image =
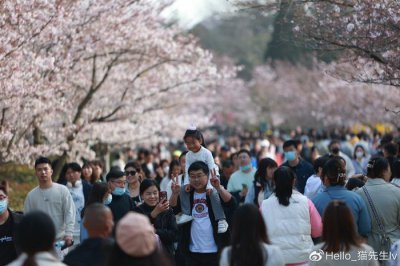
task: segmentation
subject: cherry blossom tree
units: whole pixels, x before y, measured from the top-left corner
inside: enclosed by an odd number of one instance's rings
[[[294,14],[294,29],[299,37],[311,40],[310,44],[317,49],[341,51],[345,53],[341,59],[346,62],[350,63],[361,71],[355,73],[354,79],[365,82],[370,83],[391,85],[399,87],[400,69],[400,41],[398,37],[400,33],[400,2],[391,0],[351,1],[333,1],[323,0],[321,1],[295,1],[293,6]]]
[[[268,111],[271,123],[277,126],[294,127],[298,125],[309,127],[315,127],[316,125],[325,126],[351,125],[357,122],[372,125],[379,122],[385,122],[394,124],[398,123],[398,117],[389,110],[399,110],[400,95],[396,87],[390,86],[345,81],[330,75],[338,65],[334,64],[328,65],[316,62],[313,69],[282,62],[274,62],[274,66],[266,65],[258,67],[254,72],[254,96],[260,104],[264,103],[264,110]],[[351,75],[355,70],[351,64],[341,64],[341,68]]]
[[[197,99],[210,99],[217,89],[223,88],[235,78],[235,68],[219,69],[213,62],[211,53],[200,48],[192,35],[182,34],[176,27],[165,27],[159,19],[159,14],[165,6],[165,2],[116,0],[56,1],[37,0],[32,3],[8,0],[0,4],[2,13],[0,38],[5,45],[0,54],[1,62],[1,96],[0,104],[1,114],[0,161],[11,161],[28,162],[39,154],[61,156],[61,163],[68,159],[93,158],[94,154],[90,147],[96,143],[117,144],[121,145],[155,140],[158,136],[164,136],[185,128],[190,122],[195,121],[200,125],[210,120],[210,102]]]
[[[400,33],[400,2],[392,0],[371,0],[367,1],[345,0],[322,0],[318,1],[308,0],[284,0],[280,1],[270,0],[229,0],[240,7],[253,8],[262,11],[276,11],[283,7],[287,8],[286,13],[286,23],[292,24],[294,31],[298,38],[298,45],[304,45],[315,50],[332,51],[336,52],[342,62],[351,64],[362,71],[354,72],[353,80],[370,83],[400,86],[400,41],[398,37]]]
[[[286,107],[293,110],[300,110],[307,106],[313,111],[309,114],[305,108],[303,113],[308,119],[322,117],[325,123],[337,123],[342,119],[347,122],[358,121],[369,123],[373,121],[391,121],[400,119],[393,114],[400,114],[399,98],[400,76],[400,23],[400,2],[391,0],[354,1],[350,0],[323,0],[319,1],[299,0],[266,1],[258,0],[231,0],[240,7],[253,8],[263,11],[276,11],[285,6],[285,23],[291,24],[294,32],[298,39],[297,45],[304,45],[312,50],[331,51],[337,54],[336,61],[327,66],[317,64],[312,72],[292,66],[285,66],[291,69],[295,69],[306,76],[302,77],[294,73],[286,76],[288,84],[295,79],[302,83],[311,82],[307,90],[299,84],[291,84],[292,94],[297,99]],[[283,70],[267,67],[272,79],[281,79],[279,73]],[[291,101],[285,97],[291,93],[286,88],[281,91],[276,91],[274,96]],[[322,70],[326,68],[331,78],[321,76]],[[320,102],[316,103],[303,98],[310,96]],[[289,113],[280,112],[281,118],[287,119]],[[293,117],[293,120],[306,122],[300,117]],[[340,106],[340,108],[329,110],[330,106]],[[284,108],[277,105],[273,110]],[[356,83],[356,81],[367,83],[363,85]],[[322,104],[324,110],[319,109]],[[329,102],[320,101],[329,99]],[[284,67],[279,63],[279,68]]]

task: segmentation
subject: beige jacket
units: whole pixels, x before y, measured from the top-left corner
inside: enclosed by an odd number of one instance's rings
[[[35,255],[35,260],[38,266],[65,266],[67,265],[63,263],[58,260],[52,253],[48,252],[40,252]],[[16,260],[6,266],[19,266],[23,265],[24,261],[26,260],[27,256],[26,254],[21,254]]]

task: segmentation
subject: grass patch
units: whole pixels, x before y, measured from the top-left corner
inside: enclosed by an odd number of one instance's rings
[[[10,163],[5,164],[0,164],[0,180],[7,180],[9,184],[10,191],[9,192],[9,205],[11,209],[21,211],[23,210],[23,204],[25,199],[28,192],[37,185],[37,180],[34,174],[34,170],[26,165],[21,165]]]

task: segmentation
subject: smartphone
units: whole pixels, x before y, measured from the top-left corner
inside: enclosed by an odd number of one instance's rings
[[[67,245],[65,241],[63,240],[59,240],[61,241],[57,241],[55,244],[55,248],[56,247],[60,248],[60,250],[63,250],[73,245],[74,243],[73,239],[70,245]]]
[[[167,192],[165,191],[160,191],[159,194],[159,201],[162,202],[166,201],[167,199]]]

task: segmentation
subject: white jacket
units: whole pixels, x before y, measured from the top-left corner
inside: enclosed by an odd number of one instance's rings
[[[34,257],[36,262],[38,266],[67,266],[67,265],[59,261],[54,255],[49,252],[40,252],[34,255]],[[15,260],[6,266],[22,266],[25,261],[27,257],[27,255],[23,253]]]
[[[286,264],[293,263],[307,262],[309,259],[309,255],[313,248],[313,242],[311,236],[311,226],[309,206],[307,197],[296,191],[293,191],[289,206],[280,205],[278,199],[274,193],[268,199],[264,200],[260,208],[265,222],[266,224],[269,238],[272,244],[280,247]]]

